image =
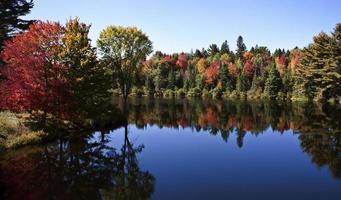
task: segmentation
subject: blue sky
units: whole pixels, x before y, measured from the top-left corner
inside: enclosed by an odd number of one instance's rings
[[[303,47],[312,41],[312,36],[322,31],[331,32],[337,22],[341,22],[341,0],[335,0],[234,0],[184,0],[180,1],[170,0],[71,0],[35,0],[35,5],[31,13],[27,18],[65,22],[68,18],[78,16],[84,22],[92,24],[90,36],[94,44],[101,30],[109,25],[136,26],[148,35],[153,43],[154,49],[169,53],[187,51],[198,48],[206,47],[210,44],[216,43],[220,46],[224,39],[228,41],[231,49],[234,49],[238,35],[242,35],[248,48],[257,44],[268,46],[272,51],[276,48],[283,48],[290,49],[296,46]]]

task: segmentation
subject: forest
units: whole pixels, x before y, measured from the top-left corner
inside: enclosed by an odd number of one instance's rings
[[[312,43],[301,49],[297,47],[289,50],[279,48],[272,52],[265,46],[247,47],[242,36],[237,37],[235,52],[231,50],[228,42],[224,41],[221,45],[212,44],[207,48],[198,49],[194,51],[169,54],[154,50],[152,42],[146,33],[135,27],[109,26],[102,30],[97,41],[97,47],[93,47],[89,37],[90,25],[84,23],[78,18],[70,18],[64,25],[59,22],[21,19],[21,17],[27,15],[33,7],[33,1],[10,0],[1,2],[0,39],[1,46],[0,73],[0,110],[7,112],[1,114],[3,122],[12,116],[9,112],[17,113],[23,118],[29,118],[44,124],[49,120],[59,121],[74,129],[95,126],[97,120],[92,114],[105,105],[109,105],[114,95],[121,95],[127,102],[128,96],[142,96],[172,98],[190,98],[197,97],[217,99],[262,99],[272,101],[310,101],[327,102],[332,104],[341,103],[341,24],[337,24],[330,34],[322,32],[314,37]],[[110,109],[103,108],[104,113],[111,112]],[[38,131],[35,135],[43,134]],[[1,138],[9,137],[4,134]]]

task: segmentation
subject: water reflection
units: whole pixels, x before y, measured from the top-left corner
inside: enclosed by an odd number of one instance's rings
[[[167,100],[137,98],[139,99],[131,99],[129,110],[130,110],[128,121],[140,128],[145,128],[149,125],[156,125],[160,128],[167,127],[179,129],[189,127],[197,132],[209,130],[212,135],[220,135],[226,143],[231,134],[237,134],[237,138],[236,142],[239,147],[243,147],[244,138],[246,134],[258,135],[263,133],[269,128],[282,134],[287,130],[293,130],[299,137],[302,150],[310,155],[313,163],[319,166],[328,166],[334,177],[341,177],[341,106],[317,105],[311,103],[305,104],[279,104],[272,102],[251,102],[239,101],[235,102],[217,101],[210,100],[204,101],[197,99],[165,99]],[[117,107],[122,107],[122,102],[118,102]]]
[[[121,146],[113,146],[111,135],[117,131],[108,132],[115,126],[109,126],[105,123],[97,128],[96,134],[90,133],[78,135],[68,139],[63,139],[51,144],[27,148],[9,152],[3,155],[1,159],[0,180],[3,199],[121,199],[150,199],[153,194],[157,177],[146,170],[142,170],[137,156],[144,151],[143,141],[134,144],[129,137],[127,124],[122,124],[124,135]],[[271,130],[275,134],[281,134],[291,129],[298,137],[301,149],[310,156],[312,163],[318,167],[327,166],[333,177],[341,178],[341,108],[337,107],[308,104],[304,105],[286,104],[281,105],[268,102],[236,102],[175,99],[162,100],[158,99],[130,99],[128,118],[128,123],[147,132],[150,126],[158,127],[161,133],[164,127],[175,129],[190,128],[194,132],[208,132],[226,142],[231,138],[236,138],[235,142],[239,148],[245,148],[244,140],[247,135],[260,135]],[[101,119],[109,119],[102,111],[99,115]],[[117,101],[117,107],[122,108],[123,102]],[[114,117],[115,113],[110,112],[110,118]],[[106,120],[98,120],[102,122]]]
[[[124,126],[125,131],[124,144],[120,149],[116,149],[108,145],[109,140],[103,137],[93,138],[93,136],[72,138],[70,141],[59,140],[57,143],[43,147],[27,148],[19,151],[13,152],[15,155],[9,154],[4,157],[1,163],[1,180],[3,187],[3,199],[90,199],[149,199],[154,189],[154,176],[147,171],[141,171],[137,159],[137,155],[142,151],[143,146],[135,146],[129,139],[127,125]]]

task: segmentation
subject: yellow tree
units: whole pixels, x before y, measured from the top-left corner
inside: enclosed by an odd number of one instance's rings
[[[203,58],[202,58],[197,62],[196,67],[196,68],[199,74],[203,74],[205,73],[207,64],[205,59]]]
[[[135,27],[109,26],[101,32],[97,44],[103,60],[112,70],[113,84],[117,83],[119,85],[120,89],[125,101],[126,101],[131,89],[134,82],[136,73],[141,62],[145,60],[147,55],[149,55],[152,51],[152,43],[149,39],[147,35],[140,30]]]

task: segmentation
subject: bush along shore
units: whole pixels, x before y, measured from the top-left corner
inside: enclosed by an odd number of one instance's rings
[[[35,114],[21,113],[16,113],[5,111],[0,112],[0,151],[13,148],[18,148],[27,145],[32,145],[51,142],[57,139],[69,139],[73,137],[84,136],[91,134],[96,131],[107,132],[122,126],[126,124],[127,122],[121,111],[111,106],[107,106],[103,107],[99,106],[95,108],[97,112],[89,113],[88,117],[84,116],[81,120],[77,118],[74,120],[61,120],[50,114],[43,120]]]
[[[26,118],[28,117],[23,114],[19,115],[9,112],[0,112],[0,150],[11,148],[14,148],[22,146],[29,144],[34,144],[42,142],[43,138],[45,138],[47,135],[44,131],[40,130],[36,131],[32,131],[26,124],[28,122]]]

